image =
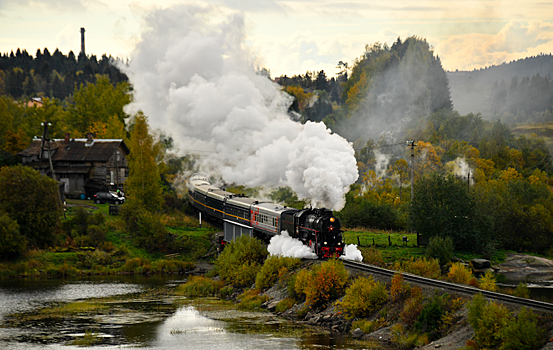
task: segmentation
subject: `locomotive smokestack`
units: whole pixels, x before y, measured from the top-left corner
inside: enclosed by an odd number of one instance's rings
[[[85,28],[83,27],[82,26],[80,30],[81,34],[81,52],[84,56],[85,54]]]

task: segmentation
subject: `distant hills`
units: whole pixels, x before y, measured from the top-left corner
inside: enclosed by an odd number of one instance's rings
[[[455,109],[462,115],[470,113],[481,113],[485,119],[500,119],[509,123],[519,123],[553,121],[551,114],[553,107],[553,56],[549,54],[543,54],[538,56],[522,59],[499,65],[471,71],[463,71],[447,72],[453,105]]]

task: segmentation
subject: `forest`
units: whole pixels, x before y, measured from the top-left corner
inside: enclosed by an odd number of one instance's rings
[[[359,227],[418,232],[427,237],[451,237],[457,249],[491,256],[499,248],[553,255],[553,214],[551,162],[550,150],[543,139],[536,136],[515,136],[510,125],[500,120],[488,121],[479,113],[462,114],[456,110],[450,93],[448,76],[426,39],[410,37],[402,41],[399,37],[391,46],[379,43],[368,44],[361,56],[350,64],[339,61],[340,73],[330,79],[323,70],[290,77],[285,75],[274,79],[284,91],[295,98],[288,115],[299,122],[322,121],[334,132],[346,137],[354,145],[360,177],[347,195],[346,207],[337,214],[347,228]],[[18,164],[17,154],[28,145],[33,136],[40,134],[42,121],[52,122],[52,138],[62,138],[67,131],[74,137],[81,137],[90,131],[98,138],[122,138],[132,144],[130,121],[122,108],[131,101],[132,87],[113,59],[106,57],[63,55],[57,49],[52,56],[46,49],[32,57],[25,50],[0,57],[0,166]],[[194,158],[169,156],[171,139],[162,136],[153,141],[155,151],[150,157],[158,163],[159,181],[164,193],[175,193],[173,180],[180,171],[194,169]],[[523,92],[524,100],[501,106],[523,106],[531,95],[530,87],[537,78],[513,79],[517,82],[510,85]],[[273,198],[289,205],[301,206],[302,202],[288,188],[273,191]],[[43,107],[27,107],[28,98],[43,97]],[[175,197],[165,196],[165,203],[174,202]],[[414,185],[411,192],[411,166],[413,167]],[[150,211],[164,210],[157,207]]]

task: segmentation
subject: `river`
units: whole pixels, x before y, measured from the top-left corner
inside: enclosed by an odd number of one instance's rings
[[[358,349],[367,347],[340,336],[333,336],[275,316],[265,312],[245,312],[232,307],[223,308],[200,302],[191,302],[162,293],[158,290],[167,290],[183,282],[183,278],[156,276],[152,277],[138,276],[112,276],[73,280],[0,280],[0,348],[5,349],[27,350],[42,349],[76,349],[86,341],[84,345],[100,349],[138,348],[143,349],[196,349],[200,350],[227,349]],[[102,298],[102,305],[109,307],[99,312],[73,313],[69,316],[65,311],[54,311],[58,306],[91,298]]]

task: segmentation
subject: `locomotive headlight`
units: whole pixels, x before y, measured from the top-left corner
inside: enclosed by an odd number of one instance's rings
[[[335,222],[335,218],[333,217],[331,217],[330,220],[330,222]]]
[[[327,245],[327,242],[324,242],[324,245]]]
[[[340,246],[341,244],[341,242],[338,242],[337,245]]]

